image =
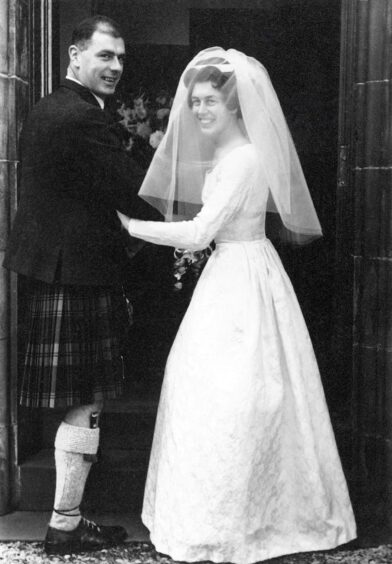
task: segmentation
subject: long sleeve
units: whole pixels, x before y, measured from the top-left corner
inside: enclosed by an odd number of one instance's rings
[[[62,149],[57,158],[56,171],[63,169],[62,177],[67,180],[59,185],[62,191],[71,197],[88,203],[97,200],[114,211],[116,209],[140,219],[161,219],[161,215],[151,206],[137,195],[146,173],[124,150],[112,124],[100,108],[87,104],[80,104],[63,120],[61,133],[64,138]]]
[[[137,195],[145,174],[125,152],[108,116],[97,106],[91,93],[76,83],[68,87],[63,86],[37,103],[25,122],[21,139],[20,200],[9,239],[4,265],[22,275],[52,283],[56,279],[63,284],[96,285],[109,286],[120,282],[125,259],[124,245],[116,209],[136,218],[145,220],[162,219],[154,208]]]
[[[193,220],[174,222],[154,222],[131,219],[128,226],[129,235],[157,244],[197,250],[205,248],[213,240],[220,229],[231,220],[240,208],[246,196],[252,174],[255,167],[255,156],[253,151],[236,149],[236,159],[230,152],[217,166],[217,170],[213,171],[214,178],[210,178],[206,181],[214,184],[208,190],[206,200],[201,210]]]

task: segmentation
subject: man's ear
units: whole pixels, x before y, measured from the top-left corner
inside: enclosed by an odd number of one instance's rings
[[[68,50],[70,61],[74,66],[79,67],[79,54],[80,52],[79,48],[75,45],[71,45]]]

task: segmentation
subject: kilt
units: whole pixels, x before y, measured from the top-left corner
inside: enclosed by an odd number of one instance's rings
[[[31,294],[28,299],[26,325],[26,346],[20,394],[20,405],[32,407],[67,407],[90,404],[97,400],[117,398],[122,392],[124,376],[123,347],[129,324],[125,299],[121,290],[106,287],[78,286],[50,284],[40,281],[32,281]]]

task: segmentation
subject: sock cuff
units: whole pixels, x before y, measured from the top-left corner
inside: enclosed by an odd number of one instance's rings
[[[58,429],[55,441],[55,448],[70,452],[82,454],[96,454],[98,450],[99,440],[99,428],[95,428],[93,429],[71,425],[63,421],[60,425]]]

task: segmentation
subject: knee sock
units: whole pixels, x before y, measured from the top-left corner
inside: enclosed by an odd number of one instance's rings
[[[56,485],[54,508],[49,525],[52,527],[67,531],[75,529],[78,525],[81,518],[79,508],[83,496],[85,485],[91,466],[91,462],[85,459],[84,454],[94,455],[97,453],[99,440],[99,428],[93,429],[75,426],[62,422],[57,433],[55,443]]]

